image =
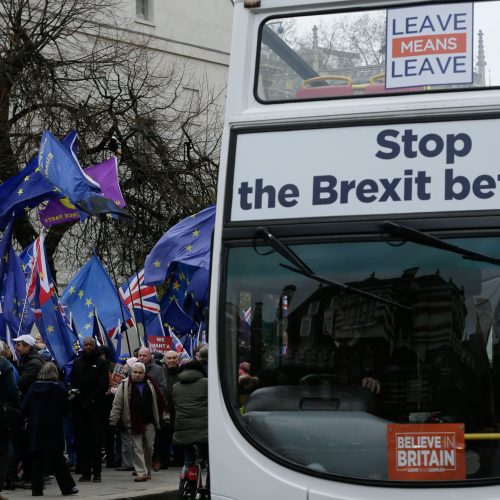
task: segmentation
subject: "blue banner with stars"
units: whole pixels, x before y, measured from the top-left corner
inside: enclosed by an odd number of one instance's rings
[[[24,334],[30,334],[32,326],[34,321],[34,317],[31,306],[27,301],[26,279],[22,267],[21,261],[13,249],[11,247],[7,263],[4,280],[4,289],[3,306],[2,306],[4,317],[12,333],[17,337]]]
[[[94,255],[80,270],[67,285],[61,298],[61,302],[71,310],[73,319],[79,334],[85,336],[92,336],[94,320],[94,309],[99,310],[99,320],[109,334],[116,331],[117,324],[129,321],[131,316],[126,306],[120,298],[115,287],[97,256]]]
[[[38,156],[36,156],[17,174],[10,178],[0,185],[0,230],[4,230],[12,216],[17,217],[21,216],[25,214],[45,200],[56,199],[63,197],[59,189],[56,188],[44,178],[38,165]],[[74,153],[76,147],[75,143],[76,131],[72,130],[61,142],[64,147]]]
[[[156,244],[146,259],[144,268],[145,276],[144,283],[153,285],[160,284],[166,279],[169,266],[172,262],[179,262],[202,268],[209,269],[210,263],[211,238],[215,222],[216,206],[210,206],[200,212],[184,219],[168,230]]]

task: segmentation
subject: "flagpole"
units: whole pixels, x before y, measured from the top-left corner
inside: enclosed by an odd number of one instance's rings
[[[139,331],[138,329],[137,322],[137,318],[135,313],[135,309],[133,305],[133,298],[132,291],[130,287],[130,283],[128,279],[126,280],[127,286],[127,287],[131,300],[131,313],[133,317],[134,321],[134,326],[139,339],[140,339]],[[142,342],[139,343],[142,345]],[[138,275],[137,278],[138,280]]]
[[[109,259],[109,264],[113,278],[114,283],[115,285],[114,289],[118,300],[122,317],[122,324],[126,324],[126,322],[123,310],[123,305],[119,294],[116,276],[112,262],[112,258],[107,241],[107,235],[105,234],[103,239]],[[132,356],[131,348],[128,336],[128,329],[126,332],[127,347],[128,345],[129,352]],[[104,223],[105,233],[107,232],[107,227]]]
[[[146,323],[145,323],[143,306],[142,299],[142,295],[140,281],[138,272],[136,272],[139,295],[139,297],[141,308],[142,323],[144,327],[144,337],[146,345],[147,347],[148,345],[148,341]]]

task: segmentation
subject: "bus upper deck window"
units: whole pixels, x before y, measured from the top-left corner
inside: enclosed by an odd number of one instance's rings
[[[423,6],[412,7],[414,21],[405,23],[405,7],[349,12],[334,12],[317,15],[301,15],[268,19],[262,26],[255,94],[259,101],[265,103],[322,99],[356,98],[442,91],[476,90],[498,86],[500,79],[500,58],[496,50],[496,24],[490,21],[500,15],[500,1],[484,1],[460,5],[467,6],[461,18],[456,17],[456,4],[443,4],[432,13]]]

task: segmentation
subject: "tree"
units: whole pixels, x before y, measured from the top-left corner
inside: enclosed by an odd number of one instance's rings
[[[51,228],[46,237],[49,259],[55,254],[67,271],[72,271],[86,259],[92,245],[100,255],[120,264],[119,272],[124,275],[136,270],[154,244],[171,224],[215,201],[218,150],[221,129],[219,121],[220,111],[216,107],[218,93],[205,86],[198,92],[186,91],[187,69],[178,63],[169,65],[147,49],[148,39],[129,35],[108,24],[111,18],[119,25],[126,21],[117,18],[118,2],[114,0],[0,0],[0,181],[15,175],[35,153],[43,130],[48,129],[60,137],[73,127],[77,128],[80,141],[79,156],[82,166],[93,164],[110,155],[108,144],[113,135],[122,143],[120,170],[123,192],[134,221],[131,225],[93,219],[84,225],[64,224]],[[36,210],[28,217],[16,221],[15,235],[22,247],[30,242],[39,230]],[[193,81],[190,86],[199,89],[200,83]]]

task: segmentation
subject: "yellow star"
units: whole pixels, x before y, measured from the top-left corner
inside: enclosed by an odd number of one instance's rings
[[[187,245],[185,248],[186,251],[192,251],[192,247],[193,249],[192,245]]]
[[[29,212],[31,209],[29,206],[25,206],[24,210],[25,212]]]
[[[28,174],[26,177],[25,175],[24,182],[27,182],[29,179],[30,178]]]
[[[36,172],[40,172],[40,167],[38,167],[33,171]]]
[[[74,294],[76,291],[75,287],[73,285],[71,288],[70,286],[69,292],[70,294]]]
[[[23,271],[26,271],[27,265],[28,264],[23,264],[22,267]]]
[[[180,288],[180,284],[177,281],[177,279],[172,285],[172,287],[176,290],[177,290]]]
[[[91,324],[90,323],[86,323],[84,327],[86,330],[90,329],[91,328]]]
[[[17,193],[19,196],[23,194],[23,190],[24,189],[20,188]]]
[[[78,297],[81,299],[82,299],[84,295],[84,291],[82,290],[81,289],[78,293]]]
[[[54,310],[57,311],[58,309],[58,305],[55,304],[54,306]]]
[[[160,267],[160,263],[161,265],[160,261],[157,260],[153,263],[154,267],[158,267],[156,268]]]
[[[7,261],[8,263],[8,254],[7,254],[3,257],[6,263]]]
[[[94,312],[92,310],[90,313],[89,311],[88,317],[91,318],[94,316]]]
[[[89,307],[92,305],[92,300],[89,298],[87,298],[85,304],[86,305]]]
[[[51,325],[50,324],[47,328],[47,333],[51,333],[54,332],[54,327]]]
[[[174,301],[178,300],[176,299],[178,298],[174,295],[172,295],[169,297],[171,302]]]
[[[193,236],[195,237],[199,236],[200,231],[197,229],[195,229],[192,233]]]

